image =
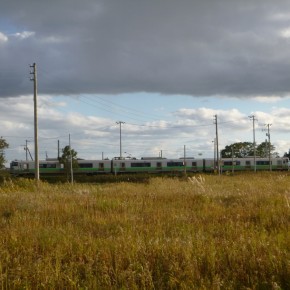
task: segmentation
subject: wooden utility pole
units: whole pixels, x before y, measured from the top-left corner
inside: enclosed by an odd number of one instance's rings
[[[121,128],[122,124],[124,124],[126,123],[122,121],[119,121],[115,123],[120,125],[120,159],[122,159],[122,132]]]
[[[253,122],[253,141],[254,157],[254,172],[256,172],[256,149],[255,134],[255,122],[257,119],[256,120],[254,115],[249,116],[250,120],[251,118]]]
[[[270,126],[273,124],[265,124],[266,127],[267,125],[267,131],[266,135],[268,138],[268,146],[269,162],[269,170],[272,171],[271,156],[271,146],[270,131]]]
[[[186,145],[184,145],[184,171],[185,177],[187,172],[186,169],[186,165],[187,167],[186,160]]]
[[[71,142],[70,133],[69,135],[69,142],[70,158],[70,171],[71,181],[72,185],[74,181],[73,170],[73,159],[71,146]]]
[[[215,137],[216,145],[216,150],[217,166],[218,174],[220,174],[220,166],[219,153],[219,149],[218,134],[218,128],[217,115],[214,115],[214,119],[215,117],[214,121],[216,130],[216,139]]]
[[[29,73],[33,75],[32,79],[30,80],[34,82],[34,135],[35,153],[35,178],[38,182],[39,178],[39,165],[38,146],[38,126],[37,107],[37,70],[36,63],[33,63],[33,65],[29,66],[34,70]]]

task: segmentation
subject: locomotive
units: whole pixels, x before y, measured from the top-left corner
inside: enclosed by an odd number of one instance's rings
[[[191,157],[187,158],[182,158],[170,159],[159,157],[142,157],[141,159],[131,158],[122,158],[116,157],[111,160],[107,159],[99,160],[89,160],[81,159],[77,160],[78,166],[72,170],[76,174],[84,174],[88,175],[105,174],[134,173],[167,173],[190,172],[213,172],[217,170],[217,162],[212,158],[195,158]],[[289,159],[286,157],[268,159],[270,158],[259,158],[247,157],[245,158],[221,158],[218,163],[220,167],[220,172],[229,171],[250,171],[256,169],[257,171],[266,170],[288,170]],[[31,161],[15,160],[10,163],[10,172],[12,175],[19,176],[31,175],[35,173],[35,162]],[[64,165],[60,163],[58,159],[39,160],[39,174],[64,174]]]

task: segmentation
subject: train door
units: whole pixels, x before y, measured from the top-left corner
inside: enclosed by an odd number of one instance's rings
[[[157,162],[157,167],[156,165],[157,170],[162,170],[162,162]]]
[[[125,171],[126,169],[126,167],[125,162],[121,162],[121,166],[120,171]]]
[[[99,163],[99,167],[98,170],[100,171],[104,171],[104,163]]]
[[[282,164],[282,160],[277,160],[277,168],[278,170],[283,168]]]
[[[250,170],[251,168],[251,161],[250,160],[246,160],[245,163],[245,170]]]

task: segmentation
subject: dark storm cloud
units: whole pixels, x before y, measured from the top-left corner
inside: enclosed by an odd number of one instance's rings
[[[167,0],[142,1],[124,0],[91,0],[79,1],[73,0],[41,1],[15,0],[1,3],[0,16],[0,97],[32,94],[32,84],[29,80],[29,63],[36,62],[38,67],[39,92],[47,94],[116,93],[147,91],[168,94],[186,94],[198,96],[219,95],[249,96],[254,95],[287,95],[290,91],[289,73],[290,69],[290,25],[290,1],[270,1],[183,0],[179,1]]]

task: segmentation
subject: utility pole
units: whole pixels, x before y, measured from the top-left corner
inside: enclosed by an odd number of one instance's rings
[[[121,128],[122,124],[124,124],[126,123],[122,121],[119,121],[115,123],[120,125],[120,159],[122,159],[122,141],[121,132]]]
[[[254,157],[254,172],[256,172],[256,150],[255,135],[255,122],[257,119],[256,120],[254,115],[249,116],[250,120],[251,118],[253,122],[253,141]]]
[[[25,150],[26,152],[26,161],[28,161],[28,140],[26,140]]]
[[[73,160],[72,155],[71,142],[70,133],[69,135],[69,142],[70,158],[70,169],[71,181],[72,185],[74,181],[73,174]]]
[[[214,162],[213,167],[215,173],[216,167],[216,139],[214,138],[215,139],[211,142],[214,144]]]
[[[25,143],[27,144],[23,145],[20,146],[24,146],[24,150],[26,151],[26,161],[28,161],[28,152],[29,154],[29,155],[32,161],[33,161],[33,158],[28,147],[28,142],[31,142],[29,140],[24,140],[27,142]]]
[[[184,173],[186,176],[186,145],[184,145]]]
[[[38,146],[38,127],[37,108],[37,70],[36,63],[32,63],[34,64],[30,66],[33,70],[29,73],[33,75],[33,76],[30,80],[34,82],[34,135],[35,153],[35,178],[38,182],[39,178],[39,165]]]
[[[216,139],[215,137],[216,145],[216,152],[217,164],[218,174],[220,174],[220,166],[219,162],[220,164],[219,155],[219,149],[218,134],[218,128],[217,115],[214,115],[214,121],[216,132]]]
[[[59,162],[60,158],[60,142],[58,139],[57,146],[57,151],[58,153],[57,154],[57,158]]]
[[[267,126],[267,131],[266,135],[268,138],[268,146],[269,162],[269,170],[272,171],[271,156],[271,149],[270,134],[270,126],[273,124],[265,124],[266,128]]]
[[[234,173],[234,146],[231,146],[231,150],[232,160],[232,173]]]
[[[28,142],[30,141],[26,140],[24,141],[26,141],[25,144],[26,145],[22,145],[20,146],[24,146],[24,150],[26,151],[26,161],[28,161]]]

